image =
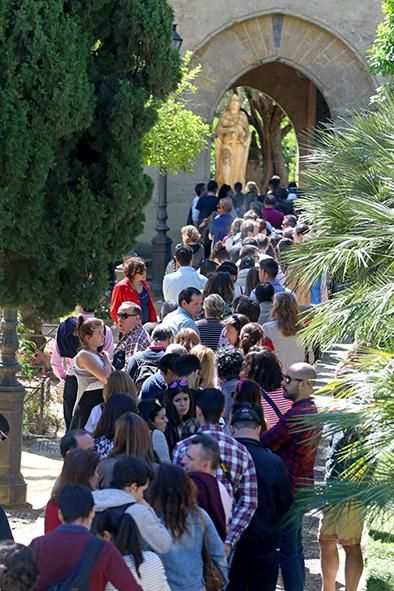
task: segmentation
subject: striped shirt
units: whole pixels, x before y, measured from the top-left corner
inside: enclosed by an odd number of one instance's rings
[[[285,398],[283,388],[280,388],[266,393],[276,406],[282,415],[286,413],[292,406],[292,401]],[[280,418],[271,405],[262,395],[261,400],[262,404],[264,413],[264,417],[267,425],[267,429],[271,428],[278,422]]]
[[[159,557],[154,552],[148,551],[143,551],[144,562],[139,566],[140,578],[137,574],[133,557],[129,555],[122,556],[127,566],[128,566],[136,581],[141,587],[143,591],[170,591],[163,565]],[[106,587],[104,591],[116,591],[116,588],[109,583]]]
[[[209,318],[211,319],[202,319],[197,321],[196,323],[198,327],[200,336],[201,344],[210,348],[214,351],[216,351],[218,347],[219,340],[223,329],[223,325],[220,320]]]

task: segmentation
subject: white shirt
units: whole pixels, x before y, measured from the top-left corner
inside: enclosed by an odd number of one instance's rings
[[[285,336],[278,327],[276,319],[261,325],[267,338],[271,340],[274,346],[274,352],[282,363],[284,372],[294,363],[305,361],[305,350],[299,341],[297,335],[291,336]]]
[[[172,300],[178,301],[178,297],[181,291],[186,288],[191,287],[197,288],[202,292],[203,289],[208,280],[207,278],[198,272],[191,266],[181,266],[176,272],[165,275],[163,279],[163,284],[162,288],[165,301]]]
[[[163,565],[159,557],[154,552],[148,551],[143,551],[144,562],[139,566],[140,577],[137,573],[133,557],[128,555],[122,557],[133,575],[136,581],[144,591],[170,591]],[[109,583],[105,586],[105,591],[116,591],[115,587]]]
[[[192,220],[194,225],[197,226],[198,226],[199,218],[199,210],[197,209],[197,205],[200,198],[201,197],[196,195],[193,199],[192,204],[191,211],[192,209]]]

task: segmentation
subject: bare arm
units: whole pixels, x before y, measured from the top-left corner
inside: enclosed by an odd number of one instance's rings
[[[106,354],[98,354],[97,360],[91,355],[87,352],[82,351],[78,354],[77,361],[77,365],[82,369],[84,369],[90,373],[94,376],[100,381],[104,384],[107,382],[107,378],[112,372],[112,366]],[[99,356],[104,363],[104,367],[99,361]]]

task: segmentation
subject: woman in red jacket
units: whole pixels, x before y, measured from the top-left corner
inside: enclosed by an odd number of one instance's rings
[[[120,305],[125,301],[130,301],[135,303],[141,307],[142,313],[142,324],[149,322],[157,322],[157,317],[151,296],[148,282],[146,280],[146,269],[145,262],[140,257],[129,257],[123,265],[123,272],[126,277],[115,285],[112,293],[110,315],[113,321],[117,323],[117,312]]]

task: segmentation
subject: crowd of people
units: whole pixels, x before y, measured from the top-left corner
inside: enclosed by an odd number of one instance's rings
[[[261,197],[256,183],[248,183],[244,194],[241,185],[217,187],[216,181],[197,185],[186,225],[163,278],[163,303],[157,315],[146,277],[146,263],[138,256],[123,261],[124,278],[113,288],[110,315],[117,328],[114,332],[88,308],[60,323],[52,355],[54,375],[64,382],[63,404],[66,432],[59,445],[64,462],[45,509],[45,534],[32,542],[29,548],[5,546],[0,552],[5,565],[0,589],[62,589],[172,591],[275,591],[280,567],[285,591],[302,591],[306,583],[302,535],[303,514],[294,502],[300,492],[313,488],[315,460],[320,439],[319,427],[300,427],[303,418],[318,411],[312,397],[317,351],[308,350],[299,338],[306,310],[327,298],[325,277],[307,288],[292,277],[285,253],[307,239],[311,229],[297,218],[297,187],[280,188],[280,178],[272,177],[267,194]],[[13,558],[26,566],[19,586],[10,586]],[[334,567],[328,559],[322,567],[326,591],[333,591],[332,576]],[[353,569],[346,591],[356,591],[360,571]],[[320,529],[321,544],[334,533]]]

